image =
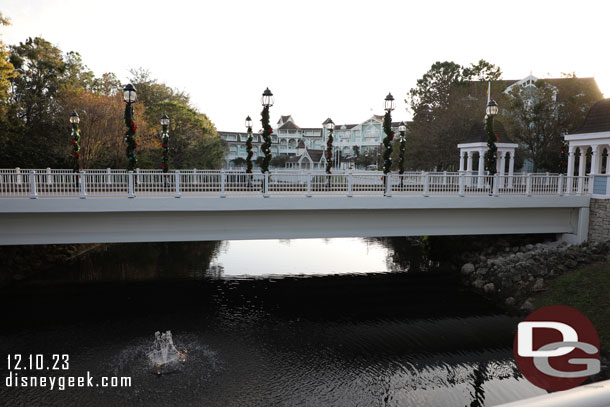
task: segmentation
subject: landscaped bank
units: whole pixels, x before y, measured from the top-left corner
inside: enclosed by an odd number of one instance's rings
[[[461,271],[465,284],[495,299],[509,309],[529,312],[535,309],[535,297],[553,288],[552,281],[558,277],[572,272],[578,269],[580,273],[587,273],[579,268],[585,265],[607,261],[610,242],[594,242],[570,246],[563,242],[552,242],[511,246],[507,242],[500,240],[499,247],[495,246],[479,254],[470,254],[468,262],[462,265]]]

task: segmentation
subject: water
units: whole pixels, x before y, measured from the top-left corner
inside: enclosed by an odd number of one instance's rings
[[[405,240],[319,239],[309,240],[133,245],[113,246],[61,270],[46,270],[0,293],[3,327],[0,339],[2,354],[69,354],[69,371],[31,372],[26,375],[79,375],[131,377],[131,388],[70,388],[60,391],[43,388],[0,388],[0,405],[129,406],[201,405],[210,406],[244,405],[253,406],[489,406],[545,393],[524,380],[513,365],[512,340],[518,319],[502,313],[485,300],[461,288],[458,274],[444,267],[442,258],[431,258],[429,249]],[[158,375],[149,355],[155,332],[171,331],[176,352],[187,350],[186,361]],[[1,363],[0,377],[7,377],[6,363]]]

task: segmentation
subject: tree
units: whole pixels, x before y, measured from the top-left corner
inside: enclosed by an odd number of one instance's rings
[[[467,80],[476,80],[484,82],[492,81],[496,81],[500,79],[502,74],[500,68],[482,59],[475,65],[471,63],[470,67],[464,67],[462,73],[463,77]]]
[[[222,143],[214,125],[205,114],[199,112],[191,106],[189,96],[183,92],[175,90],[151,77],[148,71],[141,68],[131,71],[132,77],[130,81],[137,89],[139,102],[145,107],[145,116],[152,129],[156,128],[162,114],[167,114],[170,119],[170,167],[179,169],[184,168],[220,168],[223,161],[225,147]],[[154,132],[149,137],[158,138]]]
[[[65,89],[59,93],[59,102],[62,107],[61,117],[68,115],[70,111],[76,110],[81,117],[80,125],[82,133],[81,142],[84,168],[124,168],[126,165],[124,139],[125,127],[124,122],[120,119],[123,115],[125,105],[121,94],[106,95],[83,89],[73,90]],[[150,162],[153,154],[152,150],[158,147],[151,135],[150,127],[144,119],[144,106],[137,103],[133,105],[139,132],[138,141],[138,154],[141,168],[146,168]]]
[[[246,161],[244,158],[240,157],[236,157],[235,159],[231,160],[233,166],[237,167],[241,167],[245,165]]]
[[[11,46],[9,60],[15,68],[17,75],[11,79],[11,90],[8,102],[9,108],[9,136],[19,148],[9,151],[0,151],[4,165],[27,167],[65,167],[70,161],[65,149],[69,139],[69,127],[67,123],[68,116],[59,118],[62,110],[57,97],[62,87],[66,65],[63,60],[61,51],[44,39],[38,37],[28,39],[16,46]]]
[[[8,92],[10,88],[10,79],[14,78],[16,74],[14,67],[9,60],[9,54],[3,42],[0,39],[0,103],[5,103],[8,98]],[[3,17],[2,13],[0,11],[0,26],[10,25],[10,22],[7,18]],[[0,110],[0,114],[2,113]]]
[[[409,136],[407,140],[406,167],[411,169],[444,170],[453,170],[457,168],[459,154],[456,145],[467,137],[475,120],[483,120],[486,98],[487,85],[484,80],[497,80],[501,75],[500,68],[481,59],[478,63],[465,67],[453,62],[435,62],[417,83],[416,87],[410,90],[406,101],[415,115],[409,127]],[[495,100],[502,99],[501,93],[504,89],[495,88],[493,90]]]
[[[276,168],[284,168],[287,161],[289,157],[285,155],[278,155],[274,157],[273,157],[270,163],[270,165]]]
[[[547,80],[539,80],[532,86],[523,87],[518,85],[512,89],[509,95],[509,101],[507,123],[511,137],[523,146],[525,157],[531,161],[534,172],[542,169],[553,171],[561,167],[561,150],[564,145],[560,130],[564,127],[571,131],[582,123],[586,114],[593,103],[601,98],[599,92],[594,89],[583,88],[575,76],[572,80],[551,82]]]

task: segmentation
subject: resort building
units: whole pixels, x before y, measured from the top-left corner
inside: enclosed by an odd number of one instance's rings
[[[271,152],[274,157],[279,156],[287,156],[286,167],[293,168],[300,168],[299,163],[303,166],[308,163],[306,168],[324,168],[326,163],[323,152],[325,149],[328,136],[328,131],[325,126],[329,119],[322,122],[321,127],[299,127],[291,115],[282,115],[279,120],[272,136],[272,143]],[[334,167],[341,167],[343,162],[353,161],[352,157],[362,154],[375,154],[385,137],[382,126],[384,115],[374,115],[365,121],[357,124],[336,124],[333,136],[333,156],[335,160]],[[247,132],[231,132],[219,131],[220,136],[227,144],[229,148],[225,161],[226,167],[241,167],[240,163],[235,166],[235,160],[239,158],[246,159],[246,146]],[[253,134],[253,160],[260,155],[260,146],[263,140],[259,134]],[[397,135],[399,122],[392,122],[392,129]]]

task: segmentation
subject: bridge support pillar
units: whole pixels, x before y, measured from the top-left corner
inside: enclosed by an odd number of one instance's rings
[[[588,235],[589,222],[590,208],[578,208],[577,211],[578,211],[573,217],[572,222],[575,223],[574,227],[575,233],[567,233],[562,235],[561,238],[564,241],[570,244],[580,244],[587,241]]]

